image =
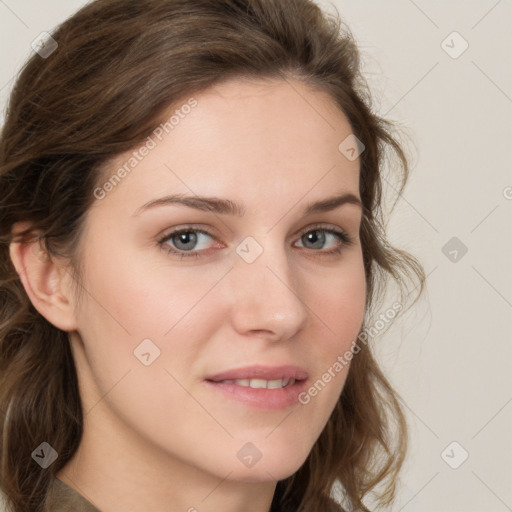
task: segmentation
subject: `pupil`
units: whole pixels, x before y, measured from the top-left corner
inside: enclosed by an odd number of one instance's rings
[[[196,242],[197,236],[195,233],[189,232],[185,232],[178,235],[178,243],[177,245],[181,244],[190,245],[187,247],[177,247],[180,248],[189,249],[193,247],[194,246]],[[191,245],[192,247],[189,246]]]
[[[312,242],[313,244],[317,243],[316,244],[317,249],[319,245],[320,249],[325,241],[325,235],[323,232],[321,236],[318,236],[319,231],[313,231],[306,235],[310,242]]]

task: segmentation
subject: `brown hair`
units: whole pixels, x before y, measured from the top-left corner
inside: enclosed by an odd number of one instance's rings
[[[102,165],[118,154],[136,147],[160,124],[162,112],[183,99],[226,79],[239,76],[300,80],[329,94],[349,120],[354,133],[366,146],[360,157],[360,194],[364,207],[361,234],[367,289],[366,329],[391,276],[400,287],[402,304],[406,303],[406,278],[417,277],[421,294],[426,276],[415,257],[390,245],[386,239],[382,194],[382,170],[391,155],[403,191],[409,171],[405,152],[392,131],[393,125],[372,112],[371,95],[360,72],[359,53],[351,33],[338,16],[323,13],[312,0],[96,0],[83,7],[52,34],[59,47],[45,59],[35,53],[23,67],[10,96],[0,147],[0,410],[1,488],[14,512],[46,511],[48,493],[57,473],[65,466],[80,445],[83,421],[77,377],[67,333],[50,324],[31,304],[8,254],[14,222],[27,221],[32,226],[19,236],[39,233],[48,253],[69,257],[79,279],[77,248],[85,216],[94,199],[93,191],[101,182]],[[353,358],[342,394],[326,426],[300,470],[278,483],[270,511],[344,511],[330,495],[334,483],[341,483],[347,504],[355,510],[367,510],[362,499],[381,485],[377,505],[391,504],[396,494],[397,477],[406,452],[407,427],[398,396],[380,370],[366,342]],[[51,466],[42,470],[31,458],[32,451],[45,440],[60,454]]]

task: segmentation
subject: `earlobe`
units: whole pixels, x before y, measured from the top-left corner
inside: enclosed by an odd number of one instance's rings
[[[62,262],[50,256],[44,247],[42,239],[32,233],[32,236],[24,241],[11,242],[9,249],[11,259],[26,292],[33,305],[41,315],[58,328],[65,331],[72,331],[77,329],[73,305],[73,297],[71,296],[69,284],[71,277],[67,270]]]

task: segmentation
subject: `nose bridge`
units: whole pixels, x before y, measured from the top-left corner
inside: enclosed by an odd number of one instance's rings
[[[234,281],[233,321],[238,332],[257,331],[266,331],[269,336],[278,339],[285,339],[291,336],[304,325],[307,319],[307,309],[299,295],[300,290],[283,243],[278,241],[279,237],[273,236],[260,237],[260,241],[248,236],[238,246],[236,250],[237,255],[231,277]]]

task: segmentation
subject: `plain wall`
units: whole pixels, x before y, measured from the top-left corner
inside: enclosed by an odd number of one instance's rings
[[[512,272],[512,44],[512,3],[508,1],[399,1],[337,0],[333,3],[317,1],[329,11],[335,5],[354,34],[363,53],[365,74],[374,92],[376,112],[400,124],[411,140],[411,180],[399,199],[388,228],[392,242],[417,256],[428,275],[426,296],[378,341],[378,357],[403,399],[411,430],[411,444],[396,509],[405,512],[499,512],[512,509]],[[32,51],[30,44],[42,31],[50,31],[86,2],[75,0],[8,0],[0,3],[1,68],[0,73],[0,105],[3,111],[16,72]]]

